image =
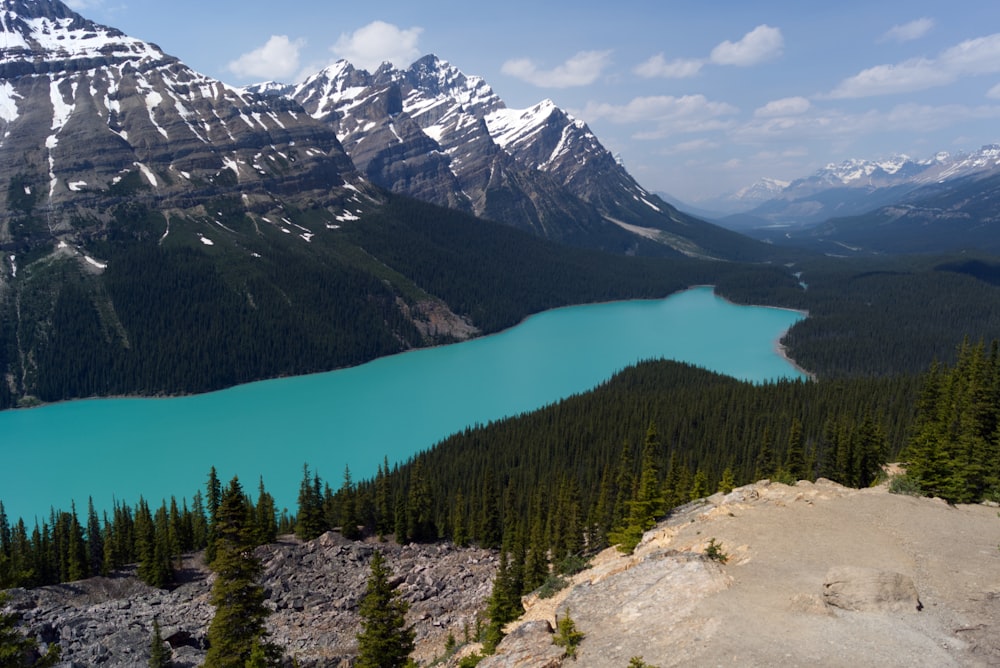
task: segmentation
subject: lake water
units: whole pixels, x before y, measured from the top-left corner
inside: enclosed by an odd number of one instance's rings
[[[732,305],[702,286],[661,300],[620,302],[564,308],[540,314],[505,332],[458,344],[404,353],[340,371],[253,383],[202,395],[164,399],[104,399],[73,401],[24,410],[0,412],[0,497],[10,518],[23,517],[30,527],[36,517],[47,520],[50,506],[68,510],[73,499],[82,518],[90,496],[98,509],[109,509],[115,499],[134,505],[141,493],[153,507],[171,496],[190,499],[203,485],[213,464],[224,484],[237,474],[247,491],[255,493],[260,474],[279,506],[294,512],[304,462],[336,490],[348,465],[355,480],[373,476],[385,456],[394,464],[468,426],[526,412],[594,387],[625,367],[647,358],[674,358],[752,382],[803,376],[777,352],[776,342],[803,314],[787,310]]]

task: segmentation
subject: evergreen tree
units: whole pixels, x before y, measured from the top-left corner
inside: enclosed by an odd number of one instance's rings
[[[783,469],[792,480],[796,481],[809,478],[809,472],[806,472],[804,443],[803,439],[802,424],[798,419],[794,419],[791,426],[785,460]]]
[[[298,500],[298,511],[296,517],[295,533],[301,540],[312,540],[326,532],[329,528],[323,509],[323,497],[320,478],[317,473],[311,477],[307,463],[303,468],[303,479],[300,485]]]
[[[727,466],[724,470],[718,486],[717,491],[728,495],[735,487],[735,482],[732,468]]]
[[[254,526],[248,521],[247,502],[239,481],[234,477],[223,493],[216,514],[216,557],[211,566],[217,575],[211,593],[211,601],[216,611],[208,630],[209,647],[204,664],[206,668],[244,668],[256,643],[264,652],[267,666],[280,666],[281,653],[279,648],[268,640],[264,622],[270,612],[264,604],[265,597],[263,589],[258,582],[261,566],[252,549],[255,543]]]
[[[86,538],[87,554],[89,575],[94,576],[101,574],[103,569],[104,543],[100,520],[94,507],[92,497],[88,497],[88,512],[86,532]]]
[[[259,480],[258,497],[255,522],[257,544],[262,545],[272,543],[277,539],[278,530],[275,503],[272,495],[266,491],[264,484],[262,475]]]
[[[642,455],[642,466],[636,496],[628,505],[629,512],[623,523],[611,534],[610,538],[622,552],[631,553],[639,543],[645,531],[652,528],[665,511],[664,500],[661,490],[657,464],[658,438],[655,425],[650,423],[647,432]]]
[[[158,620],[154,619],[149,651],[150,654],[148,664],[149,668],[166,668],[171,665],[172,651],[169,645],[165,643]]]
[[[362,630],[358,635],[359,653],[355,664],[356,668],[397,668],[407,665],[409,655],[413,650],[415,633],[406,623],[405,616],[409,606],[389,583],[390,572],[380,551],[375,550],[372,556],[366,590],[359,609]]]

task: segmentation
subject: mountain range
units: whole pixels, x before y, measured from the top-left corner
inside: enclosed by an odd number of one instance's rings
[[[769,260],[776,251],[757,241],[681,213],[639,186],[585,126],[548,101],[522,111],[508,109],[486,84],[429,55],[402,72],[386,66],[371,74],[341,62],[294,87],[272,84],[240,90],[194,71],[157,47],[86,19],[57,0],[2,0],[0,14],[0,223],[0,406],[77,396],[200,391],[266,377],[336,368],[398,351],[510,326],[531,312],[578,301],[660,295],[706,277],[715,269],[691,269],[691,260]],[[671,258],[669,265],[621,264],[630,254]],[[581,255],[573,247],[613,253]]]
[[[942,151],[923,161],[901,155],[878,161],[854,159],[828,165],[809,176],[788,182],[767,178],[731,194],[693,207],[682,207],[728,227],[771,242],[813,247],[834,253],[867,252],[891,253],[975,249],[997,252],[1000,248],[992,207],[1000,174],[1000,145],[990,143],[971,153],[950,154]]]

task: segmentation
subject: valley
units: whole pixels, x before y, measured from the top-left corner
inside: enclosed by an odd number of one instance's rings
[[[233,86],[197,71],[157,46],[91,20],[60,0],[0,0],[0,608],[0,654],[20,665],[405,665],[560,666],[657,666],[726,661],[855,665],[874,655],[888,665],[990,665],[997,662],[996,502],[1000,501],[1000,240],[995,223],[997,148],[931,159],[832,162],[812,176],[761,183],[758,206],[718,225],[672,205],[639,182],[593,128],[632,123],[651,108],[702,110],[707,126],[745,142],[783,111],[807,115],[839,95],[784,98],[750,110],[756,129],[727,121],[748,111],[696,95],[561,107],[552,97],[510,107],[491,84],[431,53],[367,68],[342,57],[286,83]],[[763,65],[783,50],[780,29],[762,24],[685,69]],[[705,167],[673,150],[714,152],[727,142],[662,141],[687,123],[668,114],[628,139],[658,145],[657,163]],[[891,606],[826,593],[856,579],[899,584]],[[626,74],[660,85],[678,70],[661,55]],[[543,84],[566,76],[511,59],[502,73]],[[719,166],[714,179],[770,153],[769,141],[767,151]],[[772,628],[795,627],[798,643],[779,643]],[[610,68],[611,51],[589,55]],[[384,630],[398,647],[373,641]]]

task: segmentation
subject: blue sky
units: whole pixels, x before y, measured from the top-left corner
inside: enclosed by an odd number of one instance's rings
[[[994,0],[813,2],[743,0],[567,2],[513,1],[481,3],[385,0],[367,3],[244,0],[240,2],[176,0],[71,0],[68,4],[87,17],[156,44],[200,72],[237,86],[263,80],[295,81],[342,57],[367,69],[386,59],[402,67],[431,52],[470,75],[482,76],[511,108],[524,108],[548,98],[587,123],[606,147],[615,152],[643,186],[692,202],[748,185],[762,177],[790,180],[848,158],[878,159],[902,153],[922,159],[941,151],[969,151],[1000,140],[1000,4]]]

